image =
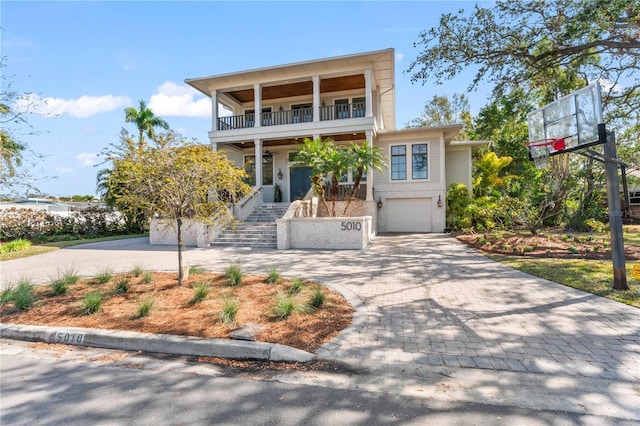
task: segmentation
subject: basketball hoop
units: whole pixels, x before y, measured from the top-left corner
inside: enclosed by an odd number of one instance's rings
[[[529,152],[530,159],[534,161],[536,168],[543,169],[548,166],[549,157],[552,152],[561,151],[565,149],[565,138],[547,138],[528,142],[526,145]]]

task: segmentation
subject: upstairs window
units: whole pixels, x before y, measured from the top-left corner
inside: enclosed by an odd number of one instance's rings
[[[428,179],[428,159],[427,144],[413,144],[412,147],[412,179],[416,180],[419,179]]]

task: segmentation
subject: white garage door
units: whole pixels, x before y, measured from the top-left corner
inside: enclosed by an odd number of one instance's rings
[[[412,199],[386,199],[387,209],[387,232],[431,232],[432,228],[431,206],[432,198],[414,198]]]

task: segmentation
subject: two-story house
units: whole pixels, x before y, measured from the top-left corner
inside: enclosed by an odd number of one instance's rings
[[[337,144],[366,141],[381,148],[389,161],[385,171],[366,174],[363,193],[371,203],[376,232],[443,232],[445,228],[445,193],[448,185],[457,181],[471,187],[471,154],[474,143],[454,140],[462,125],[396,130],[394,48],[376,51],[269,67],[185,80],[191,86],[212,99],[212,126],[208,136],[213,149],[225,151],[230,159],[239,165],[250,163],[251,184],[262,189],[262,202],[273,202],[275,184],[281,189],[282,201],[289,202],[304,197],[310,187],[310,169],[292,167],[292,158],[303,138],[330,138]],[[351,184],[353,177],[350,173],[340,179],[345,184]]]

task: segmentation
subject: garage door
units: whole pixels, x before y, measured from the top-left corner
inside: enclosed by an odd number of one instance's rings
[[[387,232],[431,232],[431,225],[432,221],[431,214],[431,198],[415,198],[411,199],[386,199],[387,209]]]

